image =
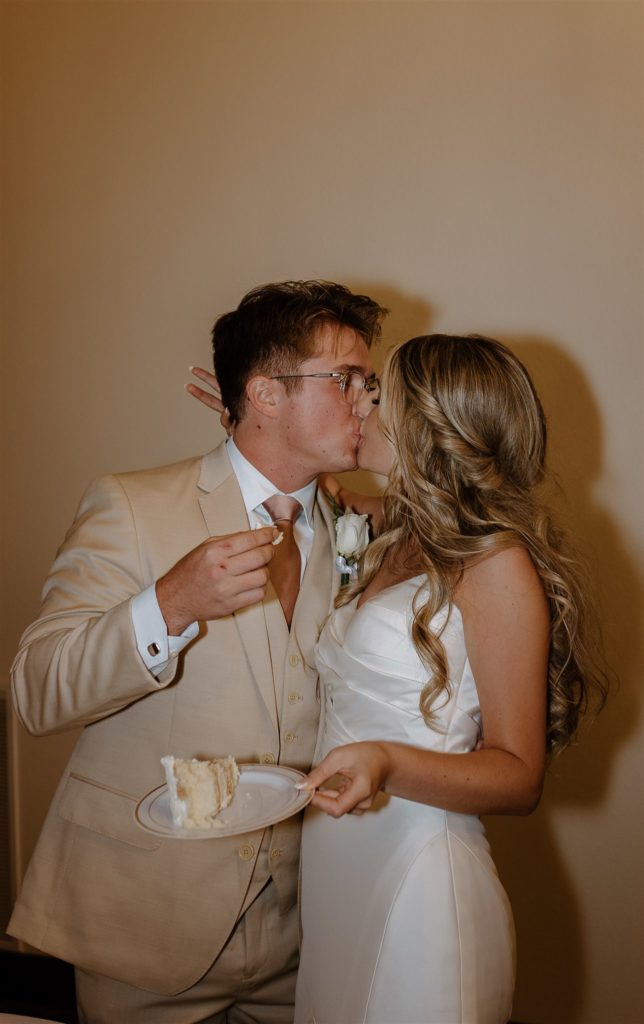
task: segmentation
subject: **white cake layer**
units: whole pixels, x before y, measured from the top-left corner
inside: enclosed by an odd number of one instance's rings
[[[217,814],[230,804],[239,778],[239,770],[233,757],[209,760],[175,758],[171,754],[160,759],[165,771],[170,799],[173,822],[177,827],[188,828],[219,828],[219,823],[216,819]]]

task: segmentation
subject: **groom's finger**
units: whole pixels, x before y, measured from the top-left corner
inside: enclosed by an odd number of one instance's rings
[[[262,599],[269,576],[268,565],[275,551],[272,541],[277,538],[280,532],[271,525],[256,531],[249,530],[230,535],[210,538],[188,553],[156,582],[156,592],[158,603],[167,626],[172,635],[179,635],[192,622],[200,620],[206,621],[221,618]]]
[[[236,544],[234,548],[232,546],[226,558],[226,567],[231,576],[240,577],[270,563],[275,553],[275,541],[279,541],[280,531],[274,527],[264,527],[260,530],[250,531],[244,535],[240,535],[240,546]]]

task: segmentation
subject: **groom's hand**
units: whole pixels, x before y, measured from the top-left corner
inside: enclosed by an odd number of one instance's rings
[[[370,808],[377,793],[384,788],[390,769],[390,759],[386,742],[365,741],[334,748],[320,764],[312,770],[298,789],[316,789],[312,803],[331,816],[339,817],[348,812],[358,814]],[[325,789],[318,788],[334,777],[332,787]]]
[[[188,553],[156,582],[157,600],[170,635],[178,636],[193,622],[222,618],[242,608],[263,600],[269,576],[268,565],[275,551],[272,541],[280,534],[274,526],[218,537],[212,537]]]

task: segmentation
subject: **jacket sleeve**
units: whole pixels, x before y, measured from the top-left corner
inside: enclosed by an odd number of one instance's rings
[[[92,484],[82,499],[76,516],[44,585],[39,617],[24,633],[12,670],[13,701],[20,721],[33,736],[62,731],[94,722],[167,685],[176,673],[178,659],[174,658],[158,679],[145,666],[136,645],[130,607],[132,598],[154,580],[145,578],[136,520],[122,482],[112,475]]]

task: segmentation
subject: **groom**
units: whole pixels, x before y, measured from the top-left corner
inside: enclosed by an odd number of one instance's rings
[[[361,419],[371,408],[369,349],[385,312],[375,302],[335,284],[312,281],[269,285],[246,294],[238,308],[217,320],[213,334],[216,373],[233,423],[232,438],[205,456],[151,470],[106,477],[89,487],[45,585],[40,616],[25,632],[13,669],[14,702],[21,721],[34,736],[84,726],[52,803],[10,924],[9,933],[75,965],[80,1019],[95,1024],[182,1024],[195,1021],[286,1024],[292,1017],[298,934],[296,899],[300,825],[298,817],[239,836],[203,841],[170,840],[143,830],[134,817],[139,800],[163,781],[160,759],[165,753],[185,758],[233,755],[241,762],[310,768],[319,711],[313,648],[336,589],[332,517],[325,499],[315,491],[317,474],[355,468]],[[284,542],[272,546],[277,518]]]

